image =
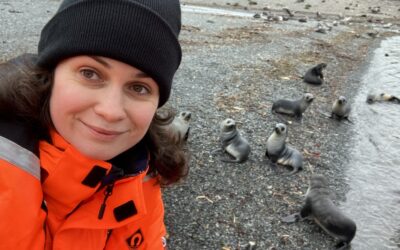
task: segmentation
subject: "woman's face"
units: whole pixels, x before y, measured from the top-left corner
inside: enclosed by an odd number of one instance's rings
[[[83,154],[89,157],[100,160],[109,160],[133,146],[143,138],[147,131],[158,106],[159,94],[158,86],[152,78],[136,68],[127,64],[109,58],[96,56],[75,56],[67,59],[59,63],[55,69],[53,87],[50,99],[50,112],[51,118],[57,132]]]

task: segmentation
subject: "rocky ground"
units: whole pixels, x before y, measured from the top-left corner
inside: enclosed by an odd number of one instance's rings
[[[360,76],[368,62],[368,54],[387,36],[398,35],[398,20],[370,14],[351,16],[321,14],[318,18],[314,12],[289,15],[285,11],[275,10],[242,9],[246,13],[260,14],[253,17],[239,17],[189,13],[183,14],[183,29],[181,38],[184,54],[182,65],[177,75],[170,105],[178,110],[188,110],[193,113],[191,133],[188,144],[191,153],[190,174],[184,183],[165,190],[164,195],[166,203],[166,221],[169,233],[169,249],[250,249],[254,243],[258,249],[329,249],[335,242],[313,223],[306,222],[289,225],[281,222],[281,217],[298,210],[302,204],[311,171],[328,176],[338,204],[345,199],[347,188],[345,172],[347,159],[346,151],[351,145],[351,124],[341,123],[326,118],[322,113],[328,113],[335,98],[340,95],[346,95],[351,102],[360,84]],[[316,96],[316,100],[305,113],[302,123],[293,121],[289,126],[289,144],[299,149],[305,157],[304,171],[292,176],[284,176],[291,170],[283,167],[274,172],[264,158],[266,141],[276,123],[281,121],[269,111],[273,101],[280,98],[297,99],[305,92],[311,92]],[[219,122],[228,117],[236,119],[239,128],[252,146],[250,160],[243,164],[229,164],[217,160],[221,155],[214,155],[210,152],[219,148]],[[300,78],[308,68],[321,62],[327,62],[326,84],[316,87],[305,84]],[[326,33],[315,32],[319,23],[327,27]],[[229,9],[239,11],[238,6]]]
[[[190,110],[193,115],[188,147],[191,153],[190,174],[184,182],[164,190],[169,249],[250,249],[254,243],[258,249],[329,249],[335,242],[313,223],[305,222],[290,225],[282,223],[280,218],[298,210],[302,204],[309,176],[313,171],[328,176],[338,204],[344,200],[348,188],[345,174],[347,158],[346,149],[351,146],[351,125],[327,119],[322,113],[328,113],[333,101],[339,95],[346,95],[351,102],[360,84],[359,78],[368,62],[369,54],[385,37],[398,35],[399,25],[398,15],[399,1],[352,1],[306,0],[302,2],[294,0],[252,1],[245,0],[229,1],[197,1],[182,1],[185,7],[191,4],[222,8],[243,13],[230,15],[200,14],[184,11],[182,32],[180,37],[184,54],[182,64],[175,78],[175,83],[169,106],[177,110]],[[40,29],[56,10],[60,1],[56,0],[38,1],[19,0],[15,1],[0,1],[0,61],[24,52],[35,52]],[[285,176],[291,169],[281,167],[274,173],[264,158],[266,141],[276,123],[281,121],[269,111],[273,101],[280,98],[294,99],[299,97],[305,92],[312,92],[317,98],[305,113],[302,123],[293,121],[289,126],[289,144],[301,151],[305,157],[304,171],[292,176]],[[211,151],[219,148],[219,122],[228,117],[235,119],[243,135],[249,140],[252,150],[249,161],[243,164],[230,164],[219,161],[220,154],[212,155]],[[329,64],[325,71],[326,83],[318,87],[313,87],[303,83],[301,77],[307,69],[321,62]],[[318,24],[324,29],[316,32]],[[380,10],[372,10],[380,5]]]

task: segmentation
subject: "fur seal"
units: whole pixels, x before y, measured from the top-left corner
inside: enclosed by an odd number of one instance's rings
[[[178,115],[174,117],[173,121],[168,125],[168,130],[172,135],[173,139],[176,143],[180,143],[188,140],[190,129],[191,112],[187,111],[183,111],[178,114]]]
[[[339,98],[335,100],[332,106],[331,117],[332,118],[340,120],[344,119],[348,119],[349,114],[351,110],[350,104],[348,102],[346,98],[347,97],[341,96]]]
[[[302,169],[303,160],[303,156],[299,151],[294,148],[290,147],[286,145],[287,131],[287,127],[284,123],[279,123],[275,126],[274,131],[269,137],[267,141],[267,147],[265,155],[274,164],[273,166],[274,168],[276,163],[288,166],[293,166],[293,171],[289,174],[293,174],[297,172]]]
[[[314,96],[310,93],[306,93],[301,97],[303,98],[294,101],[282,99],[275,101],[272,106],[272,112],[284,114],[296,117],[297,119],[301,119],[302,115],[309,106],[313,101],[314,100]]]
[[[247,160],[251,150],[250,146],[248,142],[239,132],[236,126],[236,122],[232,119],[228,118],[220,123],[222,149],[235,159],[224,158],[220,159],[225,162],[237,163],[241,163]]]
[[[320,85],[323,83],[324,79],[324,77],[322,71],[324,69],[328,66],[327,65],[326,63],[321,63],[311,68],[306,72],[304,77],[303,78],[304,82],[309,83],[315,85]]]
[[[315,174],[310,179],[310,183],[306,195],[305,203],[299,212],[285,217],[281,220],[285,222],[295,222],[307,218],[312,219],[325,231],[330,235],[339,240],[335,247],[339,249],[347,249],[349,246],[356,233],[356,225],[354,221],[342,213],[334,204],[331,199],[332,194],[328,186],[328,182],[325,176]]]
[[[386,93],[382,93],[378,95],[370,94],[367,97],[366,103],[371,104],[375,102],[382,102],[384,101],[396,103],[400,104],[400,99],[397,97]]]

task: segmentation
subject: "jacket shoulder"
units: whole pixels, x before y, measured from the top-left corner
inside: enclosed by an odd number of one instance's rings
[[[6,117],[0,117],[0,136],[9,140],[28,150],[38,156],[38,143],[39,139],[37,134],[32,126],[28,122],[20,121],[14,118]]]

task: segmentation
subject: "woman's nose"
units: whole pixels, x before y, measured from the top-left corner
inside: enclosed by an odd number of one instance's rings
[[[124,103],[123,98],[122,91],[116,90],[109,90],[104,92],[107,92],[99,96],[97,102],[94,108],[95,113],[102,117],[106,120],[110,122],[113,122],[118,121],[123,119],[127,116],[126,115],[124,107]]]

